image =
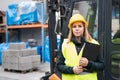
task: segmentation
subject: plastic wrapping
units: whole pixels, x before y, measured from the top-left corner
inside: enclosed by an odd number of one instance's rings
[[[45,44],[45,48],[44,59],[45,62],[50,62],[50,53],[49,40],[49,36],[46,36]],[[60,37],[57,36],[57,47],[59,50],[60,44]]]
[[[19,19],[17,19],[17,4],[12,4],[8,6],[8,10],[6,12],[7,21],[7,25],[19,25],[20,23]]]
[[[8,49],[8,47],[6,43],[2,43],[1,45],[0,43],[0,66],[2,63],[2,50],[4,50]]]
[[[10,4],[8,7],[6,15],[7,15],[7,25],[19,25],[24,24],[35,23],[39,22],[42,23],[42,16],[43,18],[44,16],[44,21],[43,21],[44,23],[45,19],[47,19],[47,17],[45,17],[45,15],[41,15],[44,13],[44,9],[42,9],[44,5],[44,4],[39,2],[33,1],[23,1],[25,2],[21,2],[18,4],[19,3],[14,4]]]

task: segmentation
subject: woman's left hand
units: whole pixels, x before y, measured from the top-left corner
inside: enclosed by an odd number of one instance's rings
[[[84,57],[83,56],[80,60],[79,65],[85,67],[88,65],[88,59]]]

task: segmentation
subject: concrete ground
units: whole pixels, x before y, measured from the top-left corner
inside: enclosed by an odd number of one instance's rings
[[[36,71],[32,71],[24,73],[16,72],[5,71],[1,65],[0,68],[0,80],[40,80],[41,77],[45,75],[45,72],[49,72],[50,70],[50,64],[48,63],[41,63],[39,69]]]

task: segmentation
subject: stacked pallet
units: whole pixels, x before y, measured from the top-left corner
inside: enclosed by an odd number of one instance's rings
[[[24,43],[11,43],[10,42],[9,47],[7,50],[3,50],[2,53],[3,54],[2,57],[2,65],[4,69],[10,70],[25,71],[31,70],[34,69],[38,69],[38,68],[40,64],[40,55],[35,54],[37,53],[37,50],[32,48],[26,48],[26,44]]]

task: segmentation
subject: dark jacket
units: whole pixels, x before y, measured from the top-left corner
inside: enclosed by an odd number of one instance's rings
[[[99,55],[96,61],[90,61],[89,59],[88,64],[85,68],[87,69],[87,72],[102,71],[104,68],[104,61],[102,57],[100,56],[102,55]],[[56,64],[57,69],[62,73],[73,74],[74,74],[73,69],[73,67],[66,66],[64,62],[65,60],[64,56],[62,54],[62,49],[61,52],[58,57]],[[85,42],[85,40],[86,39],[82,38],[81,43],[78,43],[74,37],[73,37],[71,41],[75,44],[77,52],[79,55],[79,51],[80,51],[82,47]],[[86,71],[85,70],[85,72],[86,72]]]

